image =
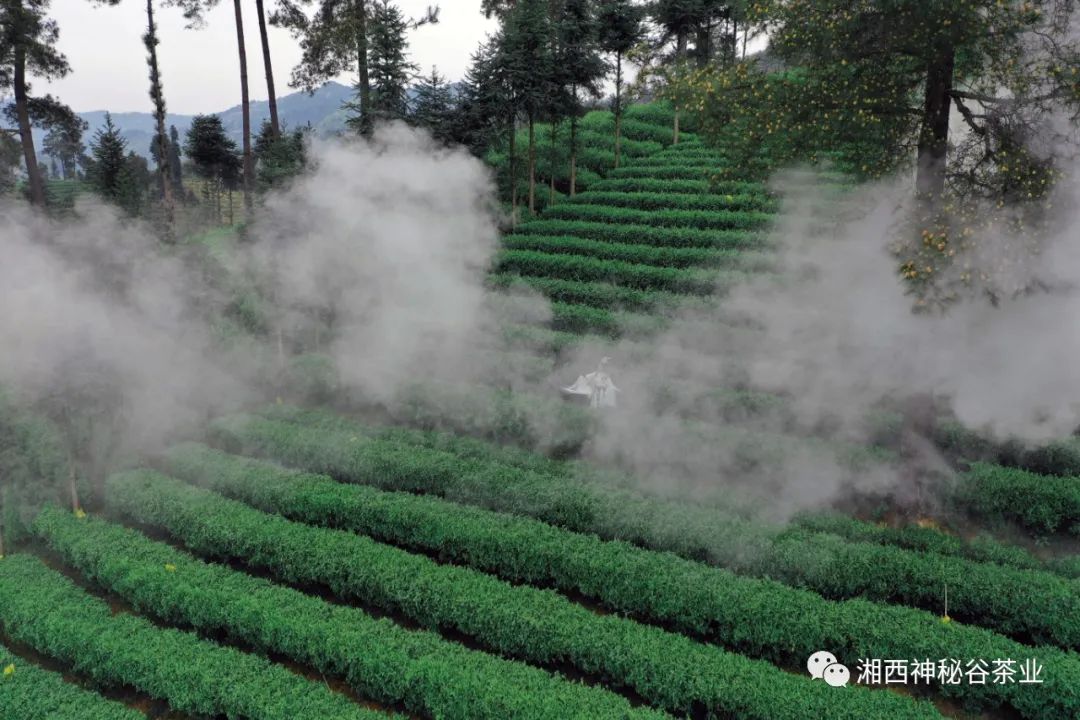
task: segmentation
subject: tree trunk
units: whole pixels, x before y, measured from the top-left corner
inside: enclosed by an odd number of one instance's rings
[[[549,164],[550,169],[549,176],[549,207],[555,204],[556,183],[555,174],[555,169],[557,165],[557,122],[552,121],[550,131],[550,141]]]
[[[251,140],[250,108],[247,69],[247,61],[242,18],[241,0],[234,0],[234,7],[239,59],[242,102],[243,148],[243,187],[245,210],[245,220],[250,220],[253,206],[252,187],[254,168]]]
[[[233,196],[233,192],[231,188],[228,191],[228,222],[229,226],[235,225],[234,214]]]
[[[46,202],[44,184],[37,161],[29,116],[25,76],[26,62],[25,48],[17,46],[14,53],[14,62],[13,85],[15,99],[17,122],[28,178],[30,201],[33,205],[44,207]]]
[[[69,476],[69,488],[70,498],[72,505],[72,511],[78,514],[82,510],[78,495],[76,476],[74,465],[74,461],[70,453],[68,454]]]
[[[954,47],[945,47],[934,62],[928,67],[924,93],[924,109],[918,146],[916,187],[918,194],[936,204],[944,192],[949,125],[955,54]]]
[[[256,0],[256,5],[262,49],[265,75],[267,84],[271,129],[272,137],[277,140],[280,136],[280,127],[271,59],[264,7],[264,0]]]
[[[509,124],[509,133],[510,131],[509,146],[510,157],[509,160],[511,201],[512,209],[512,227],[516,227],[518,216],[517,168],[516,155],[516,128],[513,116],[511,116]]]
[[[615,156],[614,167],[619,169],[621,161],[621,132],[622,110],[622,52],[617,52],[616,57],[615,96],[615,105],[614,109],[615,119]]]
[[[151,86],[150,95],[154,105],[154,112],[157,135],[157,141],[159,185],[168,223],[171,227],[173,219],[173,209],[174,205],[170,169],[168,139],[165,128],[166,108],[156,50],[158,44],[153,9],[153,0],[147,0],[147,33],[144,40],[148,53]]]
[[[677,37],[676,60],[676,64],[680,64],[685,60],[687,49],[687,35],[685,31],[681,31]],[[680,112],[678,106],[675,104],[674,109],[673,136],[673,144],[677,145],[680,138]]]
[[[370,102],[371,98],[368,62],[368,49],[366,0],[355,0],[355,6],[357,33],[356,37],[357,51],[357,65],[361,115],[361,133],[367,136],[372,129],[370,110]]]
[[[535,192],[536,188],[535,167],[536,156],[535,139],[535,120],[533,114],[530,112],[528,120],[529,130],[529,156],[528,160],[529,168],[529,205],[530,215],[535,215]]]
[[[696,46],[696,64],[699,69],[703,69],[707,64],[712,54],[712,39],[711,35],[712,31],[711,24],[707,24],[698,28],[697,33]]]
[[[570,139],[570,196],[574,197],[576,193],[577,159],[577,125],[578,119],[575,111],[571,116]]]

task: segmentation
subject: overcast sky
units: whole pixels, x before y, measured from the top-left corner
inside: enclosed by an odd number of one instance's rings
[[[146,26],[145,3],[138,0],[123,0],[117,7],[99,7],[86,0],[53,0],[50,14],[60,25],[59,49],[67,56],[73,72],[54,83],[33,82],[35,94],[52,93],[76,110],[151,111],[145,51],[141,38]],[[202,30],[186,30],[181,12],[169,7],[154,13],[159,26],[159,58],[168,109],[171,113],[191,114],[220,111],[240,103],[239,66],[232,1],[223,0],[207,16],[207,24]],[[480,0],[442,0],[440,24],[420,28],[411,34],[411,57],[426,72],[433,65],[452,80],[461,79],[477,46],[496,25],[480,13]],[[243,0],[250,91],[252,100],[265,100],[267,96],[254,1]],[[270,41],[278,96],[295,91],[287,85],[291,71],[300,58],[299,46],[287,32],[270,27]],[[398,0],[398,4],[408,16],[417,16],[437,0]],[[339,80],[350,85],[354,79],[346,76]],[[267,0],[268,12],[275,2]]]

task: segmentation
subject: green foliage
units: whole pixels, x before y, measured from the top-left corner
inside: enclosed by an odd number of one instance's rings
[[[592,111],[581,119],[577,133],[578,141],[578,188],[592,187],[615,167],[614,115],[606,111]],[[535,126],[538,182],[545,185],[553,177],[560,188],[568,189],[570,172],[570,147],[567,128],[563,127],[553,137],[551,124],[537,122]],[[670,128],[660,128],[644,120],[623,120],[624,130],[621,146],[622,157],[640,158],[655,154],[672,143]],[[516,135],[519,179],[523,178],[527,163],[528,129],[518,129]],[[488,153],[486,157],[487,162],[496,168],[501,177],[509,175],[509,159],[505,145],[499,149]],[[508,180],[502,178],[499,185],[509,188]],[[546,193],[538,188],[537,199],[541,199]]]
[[[624,59],[644,38],[645,34],[644,22],[647,8],[636,4],[631,0],[598,0],[596,9],[599,31],[597,39],[600,51],[614,59],[613,68],[615,91],[612,103],[612,108],[616,121],[612,126],[618,128],[617,136],[625,132],[624,121],[625,108],[624,87],[625,82]]]
[[[226,135],[220,118],[214,115],[198,115],[192,121],[185,138],[184,153],[191,161],[196,175],[220,187],[234,187],[238,184],[242,169],[242,163],[235,142]]]
[[[648,335],[666,327],[666,321],[661,317],[624,312],[619,312],[588,305],[553,300],[550,304],[552,315],[551,330],[573,333],[602,335],[610,339],[616,339],[629,336]]]
[[[577,220],[549,219],[545,217],[519,225],[514,231],[521,235],[534,235],[550,236],[567,235],[600,241],[661,247],[688,248],[749,248],[760,249],[766,247],[767,239],[765,233],[740,230],[713,230],[642,225]]]
[[[329,356],[313,353],[307,353],[291,358],[286,373],[285,383],[290,393],[298,402],[319,404],[331,402],[340,390],[340,378],[334,359]]]
[[[355,434],[370,438],[402,443],[442,451],[450,452],[462,459],[493,460],[519,468],[563,475],[573,475],[578,464],[553,459],[545,455],[511,446],[495,444],[489,441],[442,431],[424,430],[409,427],[362,425],[347,417],[321,408],[308,409],[286,404],[274,404],[261,407],[258,413],[260,417]]]
[[[579,94],[583,92],[595,98],[600,96],[602,79],[607,69],[601,57],[598,43],[600,28],[592,4],[587,0],[562,0],[555,17],[554,25],[556,45],[553,61],[554,78],[556,83],[562,85],[569,96],[568,114],[572,123],[576,123],[581,111]],[[571,133],[572,150],[576,150],[576,139]]]
[[[549,103],[555,98],[555,70],[551,44],[553,30],[546,0],[516,0],[503,25],[502,43],[499,50],[499,64],[510,92],[511,104],[517,114],[521,114],[533,121],[543,116]]]
[[[14,655],[0,643],[0,668],[12,668],[12,673],[0,675],[0,717],[23,720],[146,720],[143,714],[65,681],[61,674],[42,669]]]
[[[254,420],[244,428],[237,421],[221,432],[289,464],[326,472],[345,481],[373,484],[390,489],[423,491],[468,501],[498,510],[522,513],[575,531],[595,533],[602,537],[629,540],[644,547],[665,550],[744,573],[779,579],[788,584],[808,588],[831,598],[863,597],[940,611],[943,583],[950,585],[950,614],[958,619],[982,624],[1010,635],[1071,648],[1080,646],[1080,596],[1068,581],[1050,574],[975,563],[961,558],[929,555],[868,543],[848,543],[834,536],[791,530],[778,534],[767,526],[738,519],[723,511],[646,498],[634,493],[547,476],[509,477],[495,462],[479,468],[463,464],[453,470],[454,458],[419,452],[394,471],[412,478],[397,486],[384,463],[379,478],[365,468],[380,452],[377,443],[351,443],[345,433],[326,434],[315,444],[313,429]]]
[[[565,130],[557,133],[553,141],[550,123],[537,123],[535,128],[538,178],[541,183],[548,182],[553,175],[559,185],[568,184],[570,150]],[[579,184],[583,187],[591,186],[614,167],[614,138],[606,133],[583,127],[578,132],[579,152],[578,161],[581,167],[597,173],[599,177],[593,178],[586,175]],[[623,138],[622,151],[624,158],[646,156],[659,150],[664,146],[650,140],[636,140]],[[524,165],[527,160],[528,136],[527,130],[518,130],[516,140],[519,173],[524,171]],[[508,172],[509,157],[501,151],[488,154],[487,161],[502,172]]]
[[[423,76],[415,87],[415,92],[409,111],[409,123],[427,129],[438,142],[449,143],[453,137],[454,107],[455,98],[453,89],[434,66],[430,74]]]
[[[599,27],[599,46],[603,52],[615,55],[626,55],[644,36],[643,22],[645,18],[646,8],[635,4],[630,0],[600,0],[597,4],[597,20]]]
[[[370,6],[367,26],[368,40],[367,44],[368,68],[371,86],[371,99],[370,108],[362,108],[362,114],[370,117],[362,121],[359,115],[349,119],[349,124],[359,131],[364,122],[404,119],[408,113],[408,87],[418,68],[407,56],[408,41],[406,35],[409,25],[401,11],[391,0],[368,0]]]
[[[501,336],[507,344],[525,351],[552,356],[557,356],[566,350],[587,341],[604,342],[607,338],[554,330],[548,328],[522,323],[506,323],[501,330]]]
[[[46,503],[60,501],[69,473],[66,448],[58,428],[46,419],[17,406],[0,387],[0,504],[3,539],[6,543],[14,543],[24,538],[28,527],[39,509]]]
[[[746,270],[766,270],[772,265],[768,255],[749,250],[684,247],[668,247],[607,242],[571,236],[517,235],[505,235],[503,239],[503,247],[510,251],[533,251],[539,253],[568,255],[596,261],[617,261],[622,263],[651,266],[665,271],[680,268],[688,268],[694,266]]]
[[[675,113],[673,105],[667,100],[660,100],[649,103],[632,105],[625,110],[625,120],[636,120],[656,126],[661,126],[667,129],[673,124]],[[692,117],[686,117],[681,120],[681,133],[684,129],[687,133],[699,131]],[[690,144],[686,135],[682,135],[679,145]],[[673,138],[669,134],[668,143]]]
[[[107,603],[89,594],[33,556],[17,555],[0,560],[0,625],[9,638],[25,644],[94,681],[111,686],[128,686],[167,702],[175,710],[196,715],[244,717],[253,720],[289,720],[312,716],[329,720],[375,720],[386,716],[360,707],[320,683],[311,681],[267,660],[209,642],[187,632],[159,628],[143,618],[124,613],[114,614]],[[163,574],[169,571],[162,566],[155,571]]]
[[[488,277],[489,287],[506,288],[523,282],[557,302],[607,309],[621,309],[633,312],[662,313],[671,313],[682,304],[683,297],[667,292],[638,290],[633,288],[593,281],[586,282],[549,277],[523,276],[515,274],[497,274]]]
[[[767,169],[763,160],[746,159],[745,162],[729,162],[727,169],[716,169],[678,164],[678,160],[672,160],[672,164],[660,166],[629,166],[617,168],[609,173],[610,178],[643,178],[677,180],[732,179],[736,177],[742,181],[753,180],[763,177]]]
[[[1016,439],[994,440],[988,436],[964,426],[955,420],[943,417],[936,420],[933,430],[933,439],[941,447],[959,460],[973,461],[980,460],[1015,467],[1039,474],[1076,477],[1080,475],[1080,437],[1063,438],[1043,445],[1032,447]]]
[[[42,149],[45,154],[59,162],[64,180],[75,180],[79,179],[78,169],[85,156],[85,148],[83,142],[83,134],[88,128],[88,123],[73,112],[63,116],[49,128],[42,141]]]
[[[737,567],[740,571],[821,585],[824,591],[864,592],[901,601],[920,591],[933,592],[933,610],[938,610],[941,579],[950,578],[950,611],[954,610],[953,592],[971,584],[962,604],[994,616],[1011,613],[1019,626],[1043,625],[1045,634],[1076,633],[1078,615],[1063,603],[1077,597],[1061,578],[966,562],[949,563],[942,558],[840,541],[836,536],[790,533],[776,537],[775,531],[708,508],[647,499],[629,491],[475,460],[463,461],[451,455],[409,447],[395,448],[355,435],[287,423],[237,418],[214,424],[215,434],[235,446],[269,455],[292,466],[330,474],[337,479],[392,490],[436,495],[452,501],[534,518],[565,529]],[[985,657],[1030,657],[1031,649],[984,630],[958,623],[943,624],[933,613],[857,600],[828,602],[812,592],[726,574],[723,581],[657,582],[664,594],[653,612],[681,618],[687,632],[706,633],[717,643],[781,663],[799,665],[819,647],[830,647],[841,658]],[[943,686],[942,691],[988,707],[1005,701],[1027,717],[1054,718],[1080,707],[1080,699],[1061,693],[1028,693],[1023,685]],[[1047,647],[1036,652],[1048,672],[1053,662],[1056,683],[1069,688],[1069,677],[1080,674],[1080,664],[1073,655]],[[1023,616],[1027,601],[1055,615],[1050,623]],[[705,574],[716,572],[694,564],[681,564],[669,557],[665,566]],[[619,592],[630,577],[653,577],[622,572],[610,592]]]
[[[144,208],[148,191],[152,183],[152,177],[147,160],[133,151],[129,151],[125,158],[117,190],[116,201],[130,216],[138,216]]]
[[[263,124],[254,142],[254,152],[258,164],[256,173],[259,191],[265,192],[270,189],[284,187],[305,168],[307,160],[306,145],[306,130],[283,131],[279,137],[274,138],[271,124],[268,119]]]
[[[93,582],[119,595],[138,611],[164,622],[190,627],[206,635],[222,634],[266,654],[278,653],[329,676],[342,675],[359,695],[424,716],[466,720],[497,718],[627,717],[628,702],[603,690],[569,682],[529,666],[502,660],[442,639],[437,633],[405,630],[388,619],[376,619],[357,609],[338,605],[217,565],[208,564],[126,528],[94,519],[80,521],[68,513],[45,511],[34,526],[48,546]]]
[[[776,212],[780,206],[777,199],[764,194],[687,194],[636,192],[632,193],[594,190],[588,192],[580,193],[572,199],[574,203],[657,211],[668,210],[722,211],[743,212]]]
[[[404,388],[393,404],[393,419],[399,423],[427,430],[446,430],[527,448],[542,449],[557,457],[579,452],[597,420],[588,410],[549,396],[540,397],[502,390],[481,391],[474,385],[459,385],[419,383]]]
[[[508,93],[498,51],[502,37],[500,31],[482,43],[471,57],[471,62],[460,87],[451,131],[453,140],[467,147],[478,156],[482,156],[507,132],[513,112],[509,102]]]
[[[771,21],[773,51],[786,60],[801,63],[802,97],[790,98],[800,111],[794,116],[807,128],[869,143],[876,139],[892,152],[919,147],[920,169],[944,176],[947,154],[950,189],[961,195],[972,192],[1016,200],[1046,191],[1048,176],[1023,152],[1042,140],[1036,129],[1052,112],[1075,107],[1080,98],[1076,73],[1067,71],[1080,49],[1069,25],[1073,6],[1053,0],[1015,1],[983,0],[960,2],[880,4],[839,0],[800,0],[761,3],[754,10]],[[960,112],[972,138],[955,140],[929,168],[930,149],[950,140],[947,126],[942,134],[932,126],[941,101],[947,114],[951,102]],[[1043,49],[1036,54],[1029,50],[1036,43]],[[983,106],[975,105],[975,96],[982,98]]]
[[[624,118],[621,124],[621,128],[624,139],[647,142],[656,143],[663,147],[670,145],[672,138],[670,128],[656,125],[639,120],[629,120]],[[584,131],[588,131],[596,135],[609,135],[614,132],[615,118],[613,113],[605,111],[591,111],[580,119],[580,128]],[[609,144],[614,148],[614,139]]]
[[[752,211],[732,211],[720,210],[706,211],[684,210],[640,210],[632,208],[574,203],[553,207],[545,212],[544,218],[549,219],[588,222],[602,222],[624,225],[642,225],[674,228],[732,230],[754,230],[766,227],[772,218],[772,214]]]
[[[66,180],[50,179],[45,182],[46,204],[52,214],[64,215],[74,210],[76,199],[80,194],[93,191],[93,187],[89,182],[78,180]]]
[[[636,158],[628,166],[637,168],[646,167],[669,167],[676,166],[690,168],[701,168],[708,170],[713,168],[720,170],[730,162],[726,156],[714,153],[710,154],[697,154],[675,155],[655,154],[648,157]]]
[[[143,160],[133,153],[127,153],[127,143],[112,121],[111,116],[107,113],[105,119],[105,125],[97,131],[90,145],[90,157],[88,177],[95,191],[107,200],[116,204],[132,215],[138,214],[149,173]]]
[[[663,144],[652,140],[644,139],[628,139],[624,138],[622,142],[622,148],[624,155],[633,157],[648,156],[663,149]],[[579,137],[582,146],[600,148],[614,153],[614,138],[605,133],[582,127]],[[538,146],[539,160],[551,152],[550,125],[546,123],[537,124]],[[556,143],[560,145],[559,150],[566,152],[567,148],[561,145],[561,140],[566,136],[564,132],[556,135]],[[523,139],[527,141],[527,133],[519,132],[519,145]]]
[[[819,160],[827,155],[842,170],[854,172],[863,177],[876,176],[894,169],[901,155],[900,139],[912,126],[911,117],[902,113],[876,116],[872,113],[879,105],[862,102],[862,96],[850,84],[860,82],[889,84],[891,77],[860,78],[847,66],[835,66],[837,76],[828,79],[803,71],[767,74],[751,63],[742,63],[731,67],[715,67],[682,79],[672,87],[672,92],[685,107],[697,108],[703,135],[715,146],[724,148],[736,168],[751,158],[767,158],[778,164],[801,160]],[[832,96],[824,87],[832,82],[844,84],[844,90]],[[894,89],[876,88],[877,97]]]
[[[793,521],[798,527],[815,532],[831,533],[852,541],[892,545],[921,552],[961,557],[975,561],[991,563],[1019,569],[1046,570],[1077,579],[1080,575],[1071,571],[1068,565],[1040,559],[1020,547],[1003,543],[985,534],[967,540],[934,528],[909,525],[898,527],[885,527],[838,514],[813,513],[799,516]]]
[[[977,462],[962,478],[956,490],[956,500],[966,509],[979,516],[1015,522],[1032,532],[1040,534],[1060,532],[1080,536],[1080,483],[1076,477],[1060,477],[1040,475],[1025,471]]]
[[[496,272],[555,278],[582,282],[613,283],[629,288],[649,291],[653,290],[700,295],[712,295],[720,284],[714,273],[635,264],[614,260],[604,260],[582,255],[551,254],[530,250],[504,250],[496,257],[494,268]]]
[[[20,166],[22,155],[21,143],[9,133],[0,133],[0,197],[9,193],[16,187],[16,174]]]
[[[704,194],[708,193],[761,195],[767,193],[765,186],[760,182],[740,181],[723,181],[646,178],[608,178],[594,185],[591,189],[604,192],[643,192],[667,194]]]
[[[1047,443],[1046,445],[1031,448],[1026,447],[1016,453],[1016,457],[1009,463],[1032,472],[1047,475],[1066,476],[1074,478],[1080,477],[1080,437],[1072,436]]]
[[[804,717],[806,708],[850,702],[871,717],[935,717],[932,707],[868,691],[838,695],[805,678],[788,675],[772,667],[613,615],[601,616],[550,591],[514,585],[453,564],[442,564],[353,534],[311,527],[270,515],[154,473],[135,473],[113,477],[109,483],[123,515],[163,528],[199,553],[245,560],[291,582],[328,586],[340,597],[360,600],[402,613],[425,627],[450,628],[502,653],[536,663],[565,662],[613,685],[628,686],[653,703],[684,713],[699,703],[722,714],[737,707],[743,715],[761,718]],[[669,717],[647,708],[630,709],[626,703],[597,694],[585,717]],[[240,482],[263,479],[287,492],[267,468],[240,466]],[[569,708],[549,708],[576,716]],[[192,471],[203,475],[197,464]]]

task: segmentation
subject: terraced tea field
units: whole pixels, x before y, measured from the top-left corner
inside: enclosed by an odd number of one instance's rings
[[[1080,567],[1073,556],[1045,552],[1044,544],[1080,537],[1080,453],[1068,442],[1035,452],[995,448],[999,455],[960,473],[955,507],[1002,533],[970,537],[929,527],[877,523],[835,512],[804,513],[780,527],[748,513],[719,491],[691,501],[668,498],[619,472],[500,443],[482,411],[457,433],[422,429],[449,419],[375,425],[325,409],[279,403],[214,419],[193,438],[108,477],[102,510],[87,515],[49,507],[31,522],[31,539],[0,563],[0,718],[324,720],[399,717],[461,720],[520,718],[705,718],[898,720],[941,718],[1080,718]],[[594,339],[624,339],[628,354],[689,309],[722,314],[725,289],[775,271],[769,231],[786,201],[766,185],[767,163],[746,166],[743,180],[714,180],[727,157],[690,136],[672,147],[667,114],[647,106],[627,115],[624,163],[612,168],[605,113],[584,119],[579,194],[560,198],[506,235],[488,281],[496,290],[526,284],[552,300],[551,321],[505,328],[544,374],[561,351]],[[715,419],[784,411],[786,398],[743,387],[718,387],[701,396],[715,416],[687,419],[691,441],[724,447],[759,467],[814,450],[856,473],[890,461],[889,449],[828,443],[777,429],[752,433]],[[949,683],[951,660],[1014,661],[1014,677]],[[919,665],[924,681],[902,685],[858,676],[871,658]],[[807,660],[822,650],[851,670],[851,682],[839,688],[808,676]],[[560,416],[567,448],[583,443],[593,417],[568,405]],[[971,454],[979,438],[955,427],[938,442],[958,455]],[[524,394],[483,396],[513,417],[515,403],[540,402]],[[57,447],[36,446],[33,467],[63,466]],[[1037,683],[1020,682],[1027,661],[1038,663]],[[696,394],[672,380],[669,392]]]

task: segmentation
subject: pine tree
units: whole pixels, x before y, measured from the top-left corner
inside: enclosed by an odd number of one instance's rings
[[[373,13],[373,0],[320,0],[316,10],[310,18],[291,3],[281,2],[282,8],[272,19],[274,23],[288,28],[300,42],[302,57],[300,63],[293,69],[291,85],[311,92],[327,81],[356,70],[356,98],[343,106],[355,113],[351,125],[366,136],[372,128],[370,112],[373,103],[369,45],[372,34],[370,26]],[[438,8],[429,8],[423,17],[406,22],[407,30],[438,21]]]
[[[356,74],[354,84],[357,94],[352,104],[360,111],[359,128],[364,135],[371,129],[366,117],[366,110],[370,108],[370,76],[368,66],[368,0],[321,0],[311,19],[294,6],[287,7],[272,16],[272,23],[288,28],[300,43],[302,54],[300,62],[293,70],[290,85],[312,92],[326,82],[355,69]]]
[[[14,96],[13,112],[19,133],[28,180],[30,202],[43,208],[46,202],[44,186],[37,160],[31,126],[31,105],[27,76],[34,75],[49,80],[65,76],[70,70],[67,60],[56,48],[59,32],[58,24],[45,16],[50,4],[49,0],[4,0],[0,5],[0,95],[11,89]]]
[[[452,137],[455,142],[465,145],[477,156],[483,155],[507,125],[508,117],[512,134],[514,110],[500,62],[501,32],[483,42],[473,54],[457,97],[452,126]]]
[[[688,45],[690,36],[695,33],[700,26],[703,14],[703,0],[658,0],[652,7],[653,20],[661,29],[661,43],[667,42],[673,39],[675,43],[673,62],[678,72],[688,58]],[[681,110],[676,104],[673,125],[673,143],[678,144],[680,137]]]
[[[261,192],[286,185],[290,179],[301,173],[306,164],[306,133],[304,129],[298,129],[291,132],[283,131],[275,137],[272,124],[265,120],[255,142],[255,152],[258,163],[257,168],[257,182]]]
[[[481,5],[481,11],[487,18],[496,17],[503,21],[516,4],[516,0],[482,0]]]
[[[410,123],[425,128],[431,132],[434,138],[444,143],[449,142],[452,136],[452,127],[454,104],[454,92],[444,76],[440,75],[434,66],[430,74],[422,78],[416,89],[410,112]]]
[[[577,158],[578,148],[577,128],[582,109],[579,94],[584,92],[595,98],[601,96],[600,83],[607,69],[601,57],[598,42],[599,29],[589,0],[566,0],[558,24],[559,47],[555,65],[559,80],[568,91],[567,97],[570,116],[570,196],[576,195]]]
[[[406,35],[409,25],[398,7],[389,0],[372,0],[371,15],[369,23],[368,60],[371,88],[370,122],[405,118],[408,112],[407,89],[419,68],[410,62],[407,55],[408,42]],[[364,122],[362,113],[350,120],[350,124],[359,129]]]
[[[115,201],[127,214],[133,217],[137,216],[141,213],[145,196],[145,191],[151,182],[151,173],[146,159],[130,150],[123,160],[116,181],[116,192]]]
[[[21,147],[18,141],[10,133],[0,132],[0,196],[9,193],[15,186],[16,173],[20,165]]]
[[[643,27],[644,13],[643,8],[634,4],[633,0],[599,0],[597,18],[599,29],[598,41],[601,50],[614,57],[614,71],[615,93],[612,109],[615,117],[615,168],[621,165],[621,153],[624,75],[623,66],[625,57],[630,50],[642,40],[645,32]]]
[[[529,139],[528,160],[529,192],[529,209],[534,215],[536,207],[536,152],[535,123],[548,107],[553,95],[554,64],[551,49],[551,24],[545,0],[520,0],[506,17],[505,28],[501,53],[501,62],[511,93],[513,105],[527,118]]]
[[[111,114],[106,113],[104,126],[97,130],[90,144],[90,170],[88,178],[96,192],[111,202],[118,202],[120,197],[121,180],[125,171],[127,142],[112,121]]]
[[[193,172],[206,182],[207,199],[212,200],[216,203],[218,221],[221,219],[221,193],[224,188],[231,190],[236,187],[242,175],[242,161],[234,141],[227,137],[219,117],[199,115],[194,118],[185,138],[184,152],[191,162]]]
[[[78,164],[84,153],[83,134],[88,128],[87,122],[72,112],[49,128],[43,139],[42,148],[44,152],[59,163],[60,175],[66,179],[75,179],[78,174]],[[57,176],[55,169],[52,175]]]
[[[1077,78],[1080,41],[1075,31],[1076,5],[1065,0],[944,0],[932,3],[852,3],[841,0],[787,0],[755,6],[770,25],[770,51],[789,63],[800,63],[799,94],[790,93],[789,103],[771,118],[786,117],[793,127],[843,126],[847,131],[868,126],[898,125],[899,149],[912,152],[916,160],[916,190],[923,198],[939,200],[949,181],[958,193],[1022,199],[1039,196],[1049,188],[1051,172],[1031,142],[1040,137],[1039,125],[1057,117],[1075,117],[1080,104]],[[954,107],[968,131],[969,143],[951,142],[950,120]]]

